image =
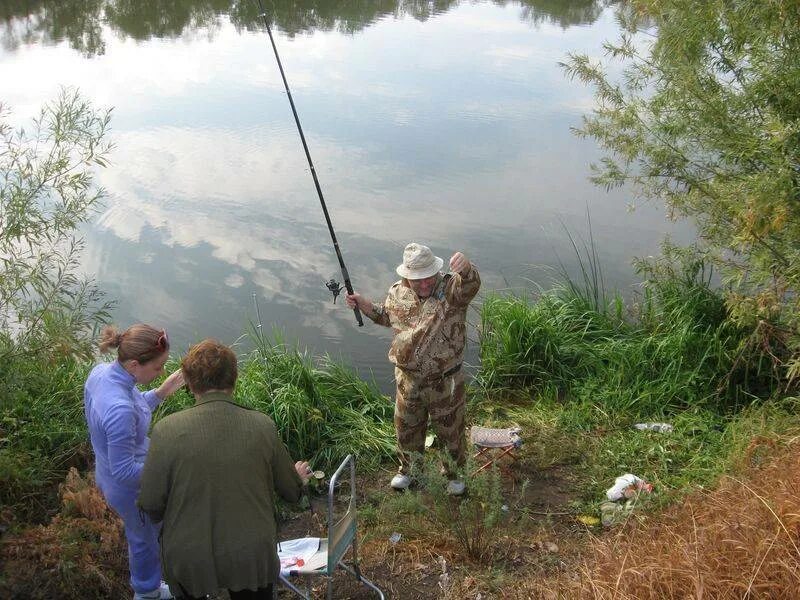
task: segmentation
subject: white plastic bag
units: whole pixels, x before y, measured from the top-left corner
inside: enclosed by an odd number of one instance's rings
[[[607,498],[611,501],[616,501],[629,498],[636,494],[639,491],[645,491],[650,492],[653,486],[639,477],[629,473],[616,478],[614,485],[606,491]]]

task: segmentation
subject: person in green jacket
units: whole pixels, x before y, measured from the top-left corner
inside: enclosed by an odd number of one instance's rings
[[[289,502],[297,502],[311,473],[308,462],[293,462],[286,447],[279,438],[274,422],[265,414],[239,406],[231,399],[237,377],[237,360],[233,350],[217,341],[208,339],[190,348],[181,365],[185,383],[196,398],[194,406],[164,418],[154,426],[142,476],[138,506],[155,521],[163,521],[161,548],[165,580],[177,598],[202,598],[221,589],[227,589],[232,599],[270,599],[279,574],[274,503],[274,492]]]

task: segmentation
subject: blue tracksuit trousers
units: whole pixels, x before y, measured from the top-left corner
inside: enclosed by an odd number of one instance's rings
[[[135,504],[137,490],[113,488],[104,492],[108,504],[123,520],[128,547],[131,586],[135,592],[140,593],[150,592],[158,588],[162,579],[160,559],[159,539],[160,525],[153,524],[148,516],[140,512]]]

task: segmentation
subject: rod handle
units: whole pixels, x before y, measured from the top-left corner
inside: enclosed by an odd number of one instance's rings
[[[357,305],[353,310],[356,319],[358,323],[359,327],[363,327],[363,321],[361,313]]]
[[[354,289],[350,280],[349,273],[343,261],[339,247],[338,242],[335,238],[332,227],[329,222],[329,226],[334,243],[334,247],[338,258],[346,290],[348,294],[354,294]],[[363,327],[363,321],[362,316],[357,304],[353,309],[353,311],[359,327]]]

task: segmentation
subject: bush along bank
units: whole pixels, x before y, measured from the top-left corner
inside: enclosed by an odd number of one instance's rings
[[[541,391],[554,387],[577,402],[591,402],[630,416],[651,416],[688,408],[707,408],[720,412],[738,409],[756,397],[769,396],[782,388],[781,374],[775,370],[768,348],[753,347],[754,330],[734,324],[728,317],[723,293],[713,289],[700,261],[655,270],[655,265],[641,265],[647,278],[640,299],[628,305],[618,295],[609,300],[569,283],[534,300],[512,296],[491,296],[482,307],[480,387],[494,390],[528,388]]]
[[[21,357],[5,361],[0,366],[0,492],[0,521],[40,522],[57,508],[57,485],[71,466],[84,469],[89,465],[90,453],[82,403],[82,388],[90,366],[70,359],[46,361],[29,357]]]

